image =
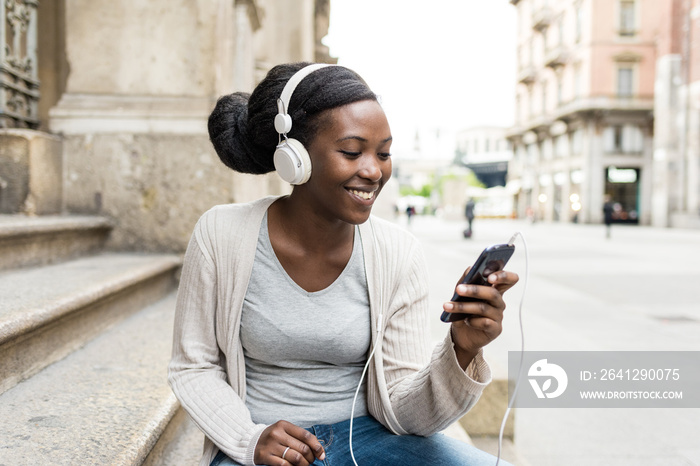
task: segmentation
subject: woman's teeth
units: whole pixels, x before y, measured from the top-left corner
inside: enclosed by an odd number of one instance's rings
[[[355,190],[348,190],[353,194],[366,200],[371,200],[374,196],[374,192],[367,192]]]

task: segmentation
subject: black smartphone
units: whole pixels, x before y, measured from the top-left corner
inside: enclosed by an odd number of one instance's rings
[[[484,249],[460,284],[473,284],[487,286],[492,286],[486,279],[490,274],[504,269],[505,265],[513,254],[515,249],[514,245],[510,244],[496,244],[488,247]],[[470,314],[456,313],[451,313],[444,311],[440,317],[443,322],[451,322],[468,318]],[[476,299],[459,296],[455,293],[450,301],[462,302],[479,301]]]

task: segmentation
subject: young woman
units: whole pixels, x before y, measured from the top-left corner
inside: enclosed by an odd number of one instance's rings
[[[202,465],[353,465],[460,465],[495,464],[495,458],[438,433],[471,409],[492,376],[480,349],[500,334],[504,307],[502,293],[518,281],[517,274],[503,271],[490,275],[491,286],[457,286],[458,294],[483,299],[478,303],[445,303],[444,310],[473,314],[472,318],[447,325],[445,340],[431,351],[427,330],[428,312],[426,265],[418,240],[397,226],[370,216],[371,208],[391,174],[391,130],[376,96],[355,72],[340,66],[318,67],[303,63],[275,66],[251,94],[236,93],[220,98],[209,120],[210,139],[224,164],[237,171],[262,174],[275,170],[295,185],[290,196],[264,198],[250,203],[217,206],[201,216],[186,252],[177,303],[173,352],[168,378],[175,394],[206,437]],[[359,383],[366,364],[368,377]]]

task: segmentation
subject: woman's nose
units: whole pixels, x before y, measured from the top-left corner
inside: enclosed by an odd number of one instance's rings
[[[381,166],[377,156],[371,155],[373,154],[369,154],[362,158],[362,166],[360,170],[359,175],[364,178],[376,183],[381,180],[382,176]]]

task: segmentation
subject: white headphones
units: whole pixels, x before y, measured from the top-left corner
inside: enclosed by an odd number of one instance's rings
[[[277,172],[284,181],[294,185],[304,184],[309,180],[311,173],[311,161],[308,152],[301,142],[292,138],[288,138],[287,133],[292,129],[292,120],[289,114],[288,109],[292,94],[298,85],[304,78],[318,69],[334,65],[326,64],[312,64],[301,69],[294,74],[285,85],[281,95],[277,100],[278,113],[275,117],[274,124],[276,130],[279,134],[279,141],[274,154],[274,165]]]

